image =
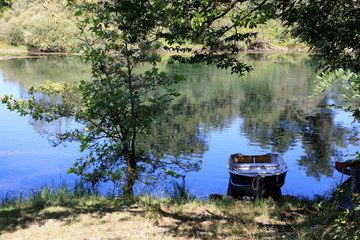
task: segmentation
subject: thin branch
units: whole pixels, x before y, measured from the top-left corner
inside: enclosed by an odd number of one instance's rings
[[[264,0],[262,3],[258,4],[259,5],[255,8],[249,13],[245,16],[241,18],[239,22],[243,21],[243,20],[249,16],[254,12],[260,9],[268,0]],[[212,42],[210,45],[211,46],[213,46],[217,40],[227,32],[233,28],[237,26],[237,24],[233,24],[232,26],[227,29],[223,32],[219,34],[218,35]]]
[[[210,27],[213,22],[223,17],[233,9],[235,5],[239,2],[244,2],[242,1],[237,1],[232,0],[229,5],[227,9],[225,9],[223,13],[219,15],[214,17],[208,22],[206,27],[201,30],[193,39],[194,40],[201,36],[204,32],[204,31]]]

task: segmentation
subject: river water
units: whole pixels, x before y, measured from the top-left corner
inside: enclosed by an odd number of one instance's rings
[[[226,71],[204,64],[188,65],[175,64],[165,58],[160,66],[161,70],[185,75],[188,80],[177,86],[181,96],[173,102],[180,107],[176,114],[157,120],[151,137],[164,154],[174,156],[189,153],[187,157],[202,160],[202,169],[198,172],[192,172],[187,175],[186,180],[191,192],[198,196],[206,196],[212,193],[226,194],[229,176],[226,166],[229,156],[234,153],[253,154],[278,153],[283,156],[289,168],[283,189],[283,194],[311,196],[327,193],[342,176],[333,169],[334,161],[350,159],[357,150],[358,144],[352,140],[359,132],[359,125],[354,123],[348,113],[337,110],[330,110],[322,107],[327,104],[342,102],[338,92],[340,87],[336,87],[316,97],[309,97],[313,92],[316,75],[313,63],[308,55],[292,54],[246,54],[239,57],[252,66],[255,70],[241,78]],[[77,143],[70,143],[65,146],[53,147],[50,141],[52,133],[60,132],[72,127],[74,123],[64,120],[52,123],[35,122],[28,117],[21,117],[16,113],[8,111],[4,105],[0,105],[0,193],[24,191],[38,187],[45,183],[63,181],[71,182],[76,177],[65,174],[80,155]],[[17,98],[26,97],[26,89],[33,85],[38,86],[47,80],[71,82],[89,78],[90,74],[87,66],[76,57],[52,56],[38,56],[34,58],[19,58],[0,61],[0,94],[12,94]],[[162,121],[167,124],[158,124]]]

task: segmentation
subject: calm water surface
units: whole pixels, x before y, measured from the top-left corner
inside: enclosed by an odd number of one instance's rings
[[[184,65],[163,63],[160,67],[168,72],[185,74],[188,80],[177,86],[182,95],[173,102],[179,107],[177,112],[170,112],[155,121],[151,137],[152,145],[165,154],[176,156],[184,156],[202,160],[202,168],[199,172],[187,174],[186,180],[192,192],[200,197],[213,193],[226,193],[229,178],[226,166],[229,155],[234,153],[253,154],[262,154],[270,152],[280,153],[287,162],[289,169],[285,185],[282,189],[286,194],[311,196],[327,192],[341,176],[333,167],[335,159],[351,159],[348,155],[357,152],[358,145],[350,139],[358,134],[359,126],[353,123],[348,113],[322,108],[324,104],[341,102],[336,88],[320,96],[309,98],[313,90],[315,76],[314,69],[308,55],[279,55],[250,54],[241,57],[254,67],[254,71],[241,78],[209,65]],[[46,182],[65,180],[71,182],[75,177],[65,174],[75,160],[80,157],[77,142],[54,148],[48,140],[53,132],[60,132],[74,126],[72,122],[64,120],[52,123],[35,122],[30,119],[8,111],[4,105],[0,105],[0,194],[9,191],[29,190]],[[75,57],[57,57],[53,56],[0,61],[0,94],[12,94],[16,97],[26,97],[26,90],[29,86],[43,84],[46,80],[71,82],[89,78],[88,68]]]

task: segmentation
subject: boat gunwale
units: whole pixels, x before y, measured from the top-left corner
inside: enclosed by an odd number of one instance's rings
[[[235,153],[237,154],[232,154],[229,159],[228,166],[228,171],[232,174],[245,176],[252,177],[259,175],[264,176],[273,176],[280,175],[287,172],[288,168],[286,163],[282,157],[278,154],[274,153],[269,153],[262,155],[246,155],[239,153]],[[271,162],[269,163],[235,163],[232,161],[234,161],[233,157],[235,156],[239,156],[239,155],[247,157],[269,156],[271,157]],[[233,170],[233,164],[239,165],[250,166],[267,166],[274,167],[274,165],[278,165],[278,169],[269,169],[266,171],[267,169],[262,168],[258,169],[245,169]],[[273,161],[274,158],[277,161]],[[247,171],[251,171],[252,172],[247,172]],[[276,171],[273,170],[278,170]]]

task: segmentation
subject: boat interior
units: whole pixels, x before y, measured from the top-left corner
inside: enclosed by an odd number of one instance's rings
[[[269,163],[273,162],[270,160],[272,160],[270,155],[251,155],[253,156],[247,155],[239,155],[239,154],[233,157],[233,162],[236,163]]]
[[[232,161],[231,166],[231,170],[235,171],[246,170],[275,170],[279,169],[280,166],[276,158],[271,156],[272,155],[244,155],[239,154],[231,156]]]

